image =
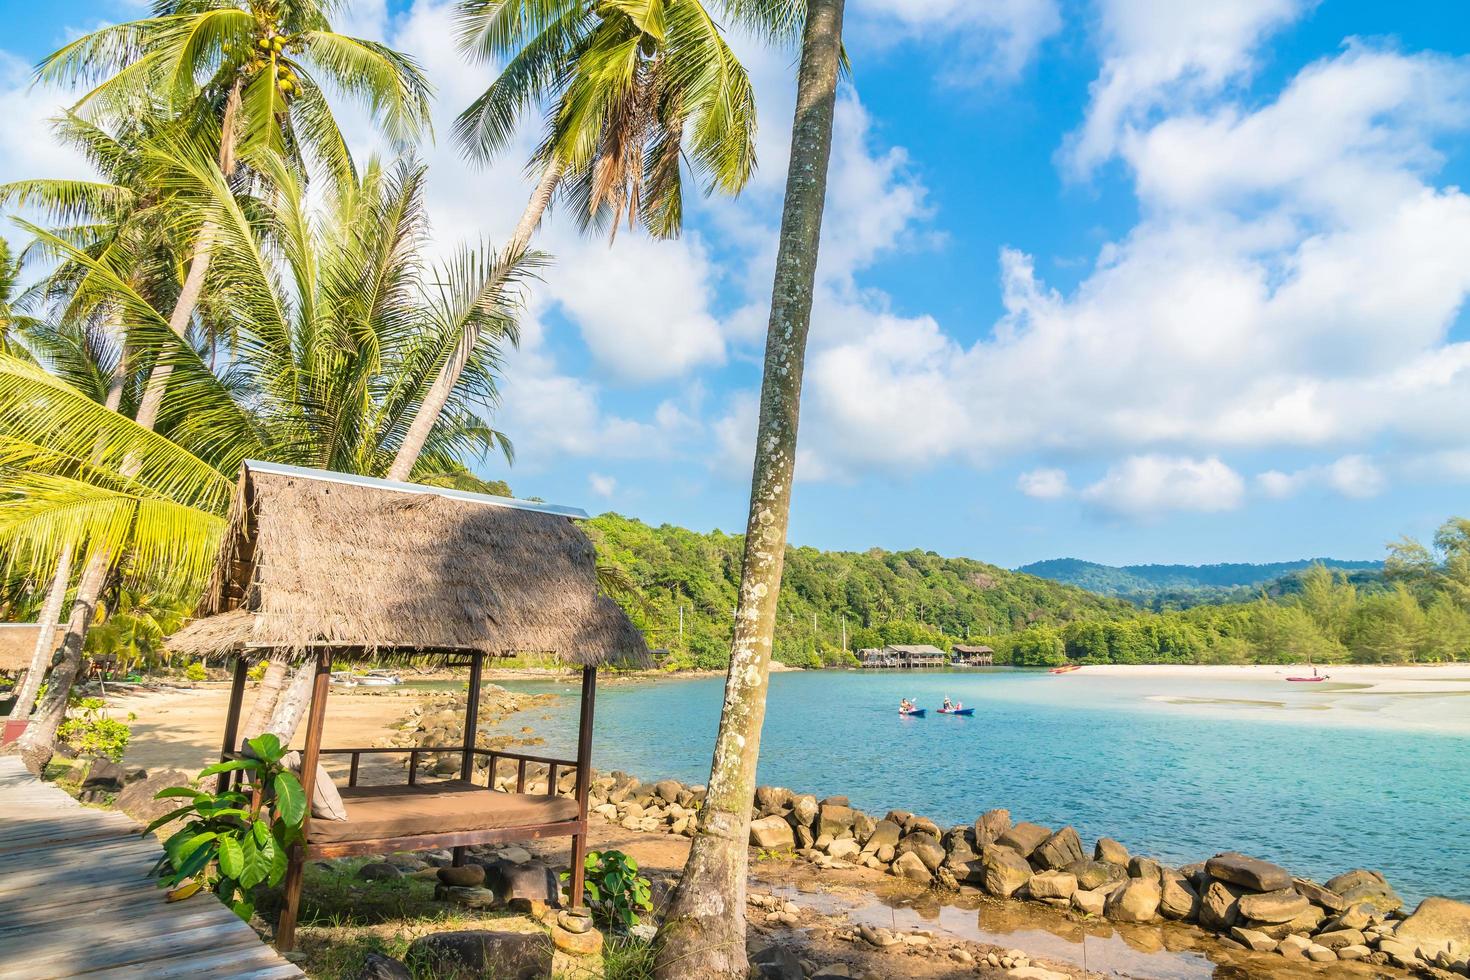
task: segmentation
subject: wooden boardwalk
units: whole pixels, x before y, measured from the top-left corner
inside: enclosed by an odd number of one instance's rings
[[[16,756],[0,757],[0,976],[8,980],[78,977],[106,980],[200,977],[269,980],[303,977],[304,973],[261,941],[254,931],[208,893],[174,904],[167,904],[154,880],[144,877],[162,851],[156,839],[139,837],[140,826],[124,814],[81,806],[65,792],[30,776]]]

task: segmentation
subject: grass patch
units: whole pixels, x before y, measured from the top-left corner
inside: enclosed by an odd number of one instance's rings
[[[607,937],[604,948],[604,980],[646,980],[653,975],[654,962],[657,951],[653,942],[633,937]]]

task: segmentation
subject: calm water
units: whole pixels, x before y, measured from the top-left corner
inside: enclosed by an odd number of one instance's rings
[[[1470,736],[1412,730],[1412,714],[1470,711],[1470,698],[1427,698],[1414,702],[1353,701],[1347,685],[1300,686],[1268,681],[1219,681],[1074,675],[997,669],[930,673],[797,672],[772,675],[759,780],[821,795],[842,793],[871,814],[910,808],[946,824],[967,823],[990,807],[1007,807],[1015,818],[1057,827],[1070,822],[1086,840],[1112,835],[1135,851],[1176,863],[1200,860],[1222,849],[1240,849],[1321,881],[1353,866],[1377,867],[1410,902],[1432,892],[1470,899],[1470,840],[1465,833],[1470,792]],[[665,776],[704,783],[719,712],[723,678],[603,684],[598,691],[595,763],[601,769],[623,769],[647,780]],[[550,682],[510,682],[506,687],[561,693],[553,708],[514,715],[507,731],[530,725],[553,748],[574,752],[576,688]],[[978,709],[974,718],[940,716],[933,712],[946,694]],[[911,696],[931,711],[925,720],[896,715],[899,696]]]

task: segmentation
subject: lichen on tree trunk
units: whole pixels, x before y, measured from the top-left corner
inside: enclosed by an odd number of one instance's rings
[[[843,0],[810,0],[803,33],[791,151],[766,346],[749,516],[730,664],[706,799],[700,810],[688,860],[660,931],[655,975],[661,979],[746,977],[748,967],[745,944],[745,897],[750,815],[765,707],[776,610],[783,566],[796,453],[801,390],[828,170],[840,55]]]

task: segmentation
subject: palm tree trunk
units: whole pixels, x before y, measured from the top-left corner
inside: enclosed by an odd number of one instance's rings
[[[282,688],[269,722],[263,730],[277,735],[282,744],[290,744],[310,702],[310,696],[315,673],[315,658],[311,657],[290,671],[288,680]]]
[[[69,585],[73,560],[73,544],[69,541],[61,551],[40,619],[40,629],[30,666],[17,692],[17,699],[11,710],[11,718],[27,718],[35,706],[36,696],[55,652],[55,636],[57,624]]]
[[[466,330],[448,359],[443,364],[416,411],[387,475],[390,480],[407,481],[434,425],[437,421],[479,339],[479,330],[472,326]],[[526,249],[545,211],[564,172],[562,163],[552,163],[546,167],[503,253],[506,268]]]
[[[62,645],[62,659],[52,671],[46,694],[38,706],[34,717],[17,743],[17,748],[30,771],[39,775],[53,756],[53,743],[60,725],[65,716],[70,692],[81,671],[83,663],[83,641],[111,564],[108,549],[100,548],[89,557],[80,580],[76,597],[72,605],[67,629]]]
[[[767,341],[749,515],[731,658],[706,799],[700,810],[689,856],[659,934],[656,978],[744,978],[747,974],[745,906],[749,826],[765,706],[775,618],[784,560],[797,441],[799,406],[830,154],[844,0],[810,0],[804,25],[795,117]]]
[[[272,716],[281,692],[287,668],[286,661],[272,656],[267,662],[266,669],[258,686],[257,694],[250,713],[241,730],[242,738],[253,738],[261,733]]]

